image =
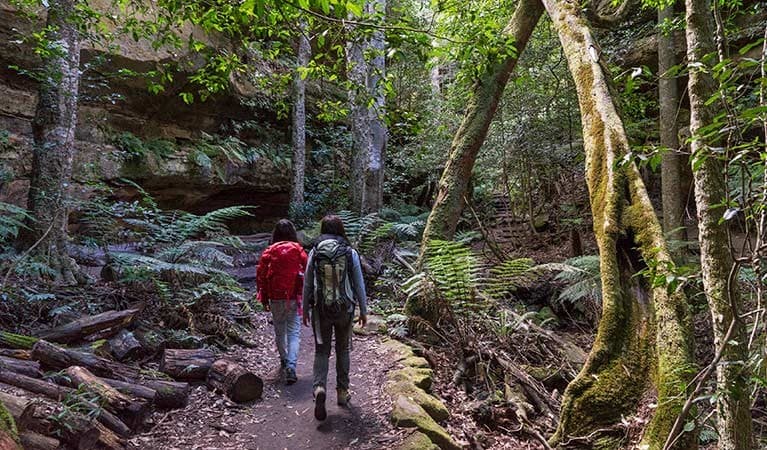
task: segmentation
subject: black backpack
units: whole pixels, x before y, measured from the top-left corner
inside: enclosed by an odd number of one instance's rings
[[[352,280],[350,274],[352,267],[352,248],[344,242],[334,239],[325,239],[316,245],[313,256],[315,304],[320,314],[324,317],[338,317],[350,310],[354,304]]]

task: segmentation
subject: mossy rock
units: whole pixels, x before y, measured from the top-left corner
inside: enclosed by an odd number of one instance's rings
[[[409,382],[429,393],[432,385],[432,370],[428,369],[409,367],[405,367],[405,368],[394,371],[389,374],[389,379],[393,382]]]
[[[419,431],[415,431],[398,446],[396,450],[439,450],[439,447],[431,441],[429,437],[423,433]]]
[[[416,428],[430,439],[435,444],[441,449],[454,450],[458,450],[462,448],[455,443],[446,430],[439,425],[427,414],[425,410],[405,395],[398,395],[395,401],[394,408],[391,414],[391,421],[395,426],[405,428]]]
[[[374,314],[370,314],[367,318],[367,322],[364,329],[371,333],[385,333],[387,328],[386,319],[379,315]]]
[[[382,346],[391,352],[394,356],[395,360],[399,362],[411,357],[415,356],[411,347],[403,343],[393,339],[386,339],[382,344]]]
[[[412,356],[400,361],[403,365],[416,368],[421,368],[428,369],[430,368],[430,364],[425,358],[416,356]]]
[[[434,396],[427,393],[410,382],[401,381],[397,382],[390,382],[387,386],[387,392],[394,398],[400,395],[404,395],[420,406],[436,421],[440,422],[449,418],[449,412],[443,402]]]

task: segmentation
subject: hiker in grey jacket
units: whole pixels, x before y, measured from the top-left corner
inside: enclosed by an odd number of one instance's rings
[[[315,417],[319,420],[323,420],[327,417],[325,406],[327,377],[332,337],[335,333],[337,403],[342,406],[346,406],[350,400],[349,385],[350,358],[349,354],[355,310],[359,306],[359,324],[364,327],[367,322],[367,300],[359,254],[351,248],[346,237],[342,220],[338,216],[330,215],[321,220],[321,234],[314,248],[309,254],[305,275],[303,295],[303,322],[306,327],[311,322],[315,337],[315,357],[313,366],[315,407]]]

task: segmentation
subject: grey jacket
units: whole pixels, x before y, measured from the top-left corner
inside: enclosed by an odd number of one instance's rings
[[[353,297],[354,301],[359,307],[361,316],[367,316],[367,300],[362,269],[358,252],[352,248],[352,265],[350,274],[352,283]],[[303,310],[308,312],[313,307],[315,298],[314,279],[314,249],[312,249],[308,256],[303,288]],[[355,305],[350,306],[350,313],[354,314]]]

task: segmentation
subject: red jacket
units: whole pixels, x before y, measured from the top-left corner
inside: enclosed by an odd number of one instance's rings
[[[270,300],[298,299],[301,295],[303,287],[303,274],[306,268],[307,260],[307,255],[299,243],[287,241],[281,241],[271,245],[262,253],[256,271],[256,278],[259,300],[265,304]]]

